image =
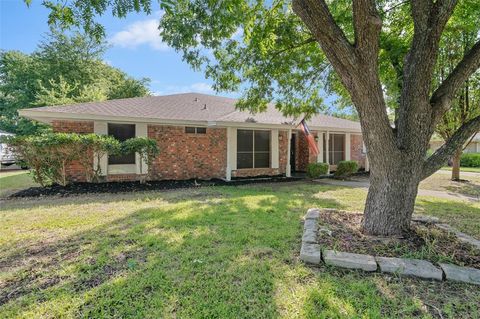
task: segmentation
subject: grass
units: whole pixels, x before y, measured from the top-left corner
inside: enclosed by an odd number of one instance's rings
[[[463,181],[452,181],[450,174],[443,172],[439,172],[429,177],[420,183],[420,188],[423,189],[430,190],[441,191],[453,194],[459,194],[479,198],[480,200],[480,174],[474,174],[464,175],[460,174],[460,176]]]
[[[5,196],[16,191],[26,188],[34,186],[40,186],[34,182],[28,172],[23,170],[21,171],[4,171],[0,172],[0,197]]]
[[[460,175],[463,172],[469,172],[480,173],[480,168],[472,167],[461,167],[460,170]],[[450,171],[452,170],[452,167],[446,166],[448,167],[443,167],[440,169]]]
[[[480,293],[475,286],[445,282],[435,282],[335,269],[327,267],[313,268],[306,266],[298,260],[302,229],[302,218],[307,208],[315,206],[354,210],[362,210],[366,194],[364,190],[305,183],[282,184],[233,187],[217,187],[160,192],[4,201],[0,208],[0,313],[2,318],[62,317],[107,318],[111,317],[132,318],[396,318],[436,318],[440,314],[445,318],[480,318],[478,304]],[[479,235],[480,204],[419,198],[416,209],[424,213],[438,216],[464,231]]]

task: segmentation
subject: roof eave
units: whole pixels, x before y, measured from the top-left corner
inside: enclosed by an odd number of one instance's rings
[[[145,123],[167,125],[189,125],[225,127],[246,128],[295,129],[298,125],[297,123],[293,124],[279,124],[269,123],[247,122],[212,121],[204,120],[200,121],[190,120],[160,119],[151,118],[133,117],[97,115],[95,114],[84,114],[57,112],[28,109],[19,110],[19,115],[24,117],[44,123],[50,124],[55,120],[99,121],[120,122],[128,122]],[[320,131],[343,132],[357,133],[361,134],[361,130],[352,128],[310,126],[310,130]]]

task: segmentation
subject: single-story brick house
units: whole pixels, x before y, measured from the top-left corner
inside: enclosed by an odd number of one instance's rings
[[[326,115],[317,115],[307,122],[317,142],[320,152],[318,156],[309,151],[308,145],[303,133],[298,127],[299,120],[284,117],[272,104],[265,113],[255,114],[235,109],[236,99],[195,93],[161,96],[153,96],[86,103],[70,105],[24,109],[19,111],[21,116],[45,123],[50,124],[56,132],[94,133],[112,135],[121,140],[137,136],[148,137],[156,140],[160,149],[160,154],[153,164],[152,177],[157,180],[182,179],[207,179],[218,178],[228,180],[238,177],[249,177],[265,175],[278,175],[291,176],[294,172],[305,171],[307,164],[314,162],[329,162],[332,168],[341,160],[357,160],[360,166],[369,169],[359,123]],[[101,161],[102,172],[108,181],[138,180],[139,175],[146,173],[146,165],[139,165],[140,156],[132,154],[132,156],[106,156]],[[68,168],[69,179],[73,181],[84,181],[84,176],[79,165],[72,163]]]

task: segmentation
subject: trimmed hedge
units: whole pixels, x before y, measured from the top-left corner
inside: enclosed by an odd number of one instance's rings
[[[357,172],[359,167],[358,168],[358,163],[355,161],[340,161],[337,166],[337,168],[334,174],[335,178],[343,178],[348,177]]]
[[[466,153],[461,155],[460,164],[461,167],[469,167],[480,168],[480,153]]]
[[[317,178],[328,173],[329,165],[326,163],[311,163],[307,165],[307,169],[306,172],[308,177],[313,178]]]

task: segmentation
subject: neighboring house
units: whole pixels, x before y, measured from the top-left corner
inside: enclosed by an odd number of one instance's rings
[[[464,153],[480,153],[480,133],[477,133],[470,142],[471,143],[467,144],[463,152]],[[444,141],[438,138],[434,139],[432,139],[430,143],[430,150],[435,151],[444,144]]]
[[[137,136],[156,139],[161,153],[152,165],[152,179],[160,180],[197,178],[202,179],[219,178],[229,180],[238,177],[249,177],[267,175],[273,176],[280,175],[289,176],[296,171],[305,171],[307,164],[314,162],[330,162],[332,169],[340,160],[357,160],[361,168],[368,166],[359,123],[324,115],[317,115],[307,122],[318,144],[320,153],[317,157],[309,151],[307,142],[302,131],[298,130],[298,124],[301,119],[286,118],[271,104],[266,112],[257,114],[236,110],[236,99],[194,93],[154,96],[61,106],[24,109],[19,111],[20,115],[31,119],[50,124],[55,132],[67,132],[108,134],[122,140]],[[138,180],[138,175],[146,173],[146,168],[140,172],[139,155],[112,157],[101,159],[102,171],[108,181]],[[67,169],[70,179],[74,181],[84,181],[84,176],[79,166],[74,163]]]

